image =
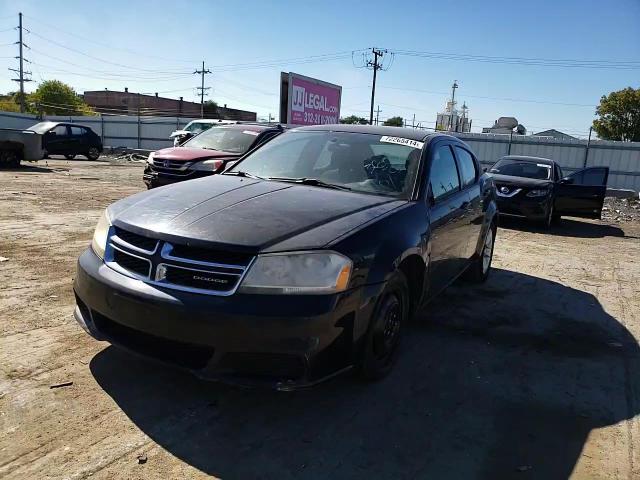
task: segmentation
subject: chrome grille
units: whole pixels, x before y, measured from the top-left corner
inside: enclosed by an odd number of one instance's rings
[[[111,227],[105,253],[105,262],[109,267],[126,275],[153,285],[191,292],[225,296],[232,295],[236,291],[253,260],[254,256],[249,254],[213,250],[173,244],[169,242],[153,239],[124,230],[118,227]]]

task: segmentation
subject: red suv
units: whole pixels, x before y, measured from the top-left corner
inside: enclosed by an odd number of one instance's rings
[[[220,173],[225,170],[229,163],[236,160],[249,151],[254,149],[274,138],[284,131],[284,127],[279,124],[235,124],[224,126],[214,127],[199,134],[180,146],[162,149],[150,154],[143,175],[143,179],[148,188],[152,188],[181,181]]]

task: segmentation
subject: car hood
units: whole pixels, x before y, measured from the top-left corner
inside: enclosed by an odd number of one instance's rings
[[[510,185],[522,187],[544,187],[554,183],[550,180],[546,180],[534,179],[524,177],[512,176],[496,174],[490,174],[496,184],[503,185]]]
[[[386,197],[272,181],[265,181],[226,175],[217,175],[150,190],[119,201],[108,208],[113,225],[142,235],[199,246],[249,252],[295,250],[322,248],[337,238],[382,215],[407,204],[407,202]]]
[[[241,155],[228,152],[196,148],[184,147],[172,147],[159,150],[154,153],[154,158],[158,158],[179,161],[190,161],[217,158],[237,158]]]

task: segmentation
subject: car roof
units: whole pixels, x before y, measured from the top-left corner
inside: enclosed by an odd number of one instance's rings
[[[376,135],[400,137],[418,141],[424,141],[430,137],[444,136],[458,140],[457,138],[450,135],[445,135],[438,132],[425,132],[424,130],[389,126],[356,125],[352,124],[329,124],[327,125],[299,126],[294,131],[327,131],[351,133],[357,133],[372,134]]]
[[[551,165],[556,164],[555,160],[545,158],[532,156],[514,155],[508,155],[501,158],[502,159],[507,159],[527,161],[541,163],[545,163]]]
[[[224,124],[217,128],[231,129],[238,130],[247,130],[255,132],[262,132],[268,130],[284,130],[289,128],[288,126],[279,124],[242,123],[238,123],[234,124]]]
[[[67,126],[73,126],[86,128],[91,129],[88,125],[72,122],[60,122],[48,121],[44,121],[36,124],[27,129],[40,132],[45,132],[60,125]],[[39,127],[36,131],[32,129],[37,126]]]

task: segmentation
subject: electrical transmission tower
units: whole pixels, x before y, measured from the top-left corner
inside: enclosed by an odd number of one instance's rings
[[[205,117],[204,116],[204,100],[205,92],[209,90],[212,87],[204,87],[204,78],[205,74],[211,74],[212,72],[205,68],[205,63],[203,60],[202,65],[202,70],[194,70],[194,74],[201,74],[201,86],[196,88],[199,90],[201,101],[201,118]]]
[[[14,58],[19,59],[19,69],[9,68],[12,71],[18,73],[18,78],[10,79],[19,83],[20,87],[20,109],[21,113],[25,113],[25,102],[24,83],[34,81],[29,78],[25,78],[25,75],[31,75],[31,72],[24,71],[24,61],[28,62],[23,55],[23,47],[30,48],[23,41],[22,13],[19,13],[19,23],[18,27],[19,35],[19,39],[17,43],[19,46],[19,56]]]
[[[367,68],[373,70],[373,79],[371,95],[370,116],[369,122],[373,125],[374,114],[375,92],[377,74],[378,70],[387,71],[393,63],[394,53],[384,49],[378,49],[374,47],[370,52],[363,53],[362,62],[361,67]]]

